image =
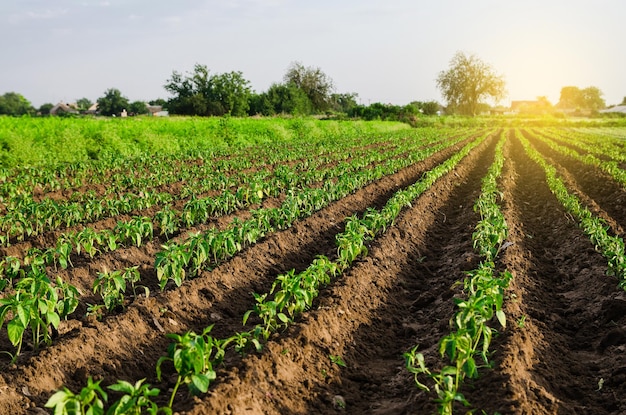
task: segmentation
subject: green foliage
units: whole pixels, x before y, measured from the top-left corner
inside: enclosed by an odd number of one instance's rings
[[[120,115],[124,109],[128,110],[130,104],[127,98],[123,96],[119,90],[115,88],[111,88],[105,91],[104,96],[100,97],[97,101],[98,107],[98,112],[103,115],[109,116],[114,115]]]
[[[106,388],[124,395],[110,407],[106,414],[109,415],[141,415],[144,413],[151,415],[156,415],[161,412],[167,414],[172,412],[164,408],[159,408],[157,404],[151,400],[160,394],[160,390],[156,388],[150,388],[150,384],[144,384],[145,378],[133,384],[123,380],[118,380],[116,384],[111,385]]]
[[[144,383],[145,379],[139,380],[134,384],[121,380],[106,388],[122,395],[120,399],[114,402],[112,406],[105,412],[105,404],[108,400],[108,395],[100,385],[102,380],[94,382],[89,376],[87,386],[83,387],[78,395],[65,387],[53,394],[46,403],[44,407],[53,409],[55,415],[140,415],[145,413],[151,415],[157,415],[161,413],[165,415],[172,415],[171,408],[160,408],[152,399],[160,394],[160,390]]]
[[[88,110],[93,104],[93,102],[87,98],[81,98],[76,100],[76,104],[79,111],[82,113]]]
[[[414,125],[415,125],[417,118],[421,116],[420,109],[417,105],[410,104],[405,106],[401,106],[389,104],[373,103],[367,106],[359,105],[354,106],[347,114],[351,117],[366,120],[399,121]]]
[[[604,220],[595,215],[581,203],[579,199],[568,191],[563,181],[558,177],[556,168],[547,162],[538,151],[533,148],[528,140],[522,135],[520,131],[516,129],[516,135],[520,140],[528,155],[544,169],[548,185],[551,191],[570,214],[579,221],[579,226],[590,239],[595,247],[607,260],[607,274],[616,277],[621,288],[626,289],[626,247],[623,239],[618,236],[613,236],[608,233],[609,227]]]
[[[79,394],[75,394],[65,387],[53,394],[46,403],[44,407],[54,409],[54,415],[104,415],[104,402],[106,402],[108,397],[106,393],[100,386],[101,380],[95,382],[89,376],[87,386],[84,387]]]
[[[557,107],[563,109],[597,111],[606,107],[606,103],[602,97],[603,93],[599,88],[592,86],[581,89],[575,86],[566,86],[561,89],[559,102],[558,102]]]
[[[321,113],[331,108],[332,104],[332,93],[334,89],[333,81],[318,67],[305,67],[301,62],[292,62],[289,67],[283,79],[286,85],[293,85],[304,92],[311,102],[314,112]]]
[[[205,65],[195,64],[193,73],[184,76],[178,72],[174,71],[164,87],[173,96],[168,103],[169,112],[173,114],[208,116],[213,115],[221,116],[226,114],[234,116],[243,116],[248,113],[249,105],[248,101],[251,93],[248,80],[244,78],[242,72],[231,72],[209,76],[209,70]]]
[[[64,170],[70,167],[67,163],[90,163],[103,164],[124,162],[130,164],[152,156],[165,157],[169,155],[212,154],[227,147],[221,127],[222,118],[192,118],[156,117],[136,119],[109,119],[87,118],[63,119],[55,117],[14,118],[9,117],[0,117],[0,168],[11,168],[18,165],[24,173],[34,166],[40,171],[42,166],[46,166],[46,173],[56,169]],[[229,136],[237,138],[227,145],[233,150],[260,144],[283,143],[298,137],[298,132],[292,128],[297,119],[275,118],[268,119],[230,118],[228,122]],[[331,138],[352,139],[373,134],[408,129],[408,125],[393,123],[305,119],[307,141]]]
[[[162,372],[162,364],[168,361],[172,362],[178,375],[169,403],[168,407],[171,408],[178,389],[181,384],[186,384],[190,392],[195,395],[207,392],[210,382],[216,378],[216,374],[213,366],[215,362],[220,360],[223,355],[223,349],[220,342],[217,341],[209,334],[213,326],[208,327],[199,335],[193,332],[188,332],[182,335],[172,334],[168,334],[167,337],[175,341],[168,348],[168,355],[160,358],[157,363],[156,370],[158,379],[161,380]]]
[[[50,110],[54,107],[54,104],[50,103],[44,103],[39,107],[38,112],[39,113],[44,116],[48,115],[50,114]]]
[[[279,84],[273,83],[267,91],[257,96],[251,101],[250,110],[251,115],[259,114],[266,115],[286,114],[299,115],[308,115],[314,113],[314,107],[306,92],[293,83]]]
[[[148,114],[149,112],[148,107],[147,107],[145,102],[141,101],[134,101],[129,104],[128,109],[127,109],[129,114],[137,115],[141,115]]]
[[[433,115],[437,115],[438,113],[441,109],[441,107],[439,103],[435,101],[430,101],[422,102],[418,102],[411,103],[415,105],[416,105],[421,111],[423,115],[431,116]]]
[[[99,272],[98,273],[93,285],[93,292],[101,295],[106,309],[110,311],[119,306],[123,306],[124,302],[124,296],[128,283],[135,292],[135,284],[140,281],[140,276],[137,265],[133,267],[129,267],[123,270]]]
[[[447,103],[447,112],[473,116],[477,115],[480,104],[489,98],[499,100],[505,95],[505,83],[503,78],[495,73],[492,67],[474,55],[466,55],[461,52],[457,52],[450,62],[450,68],[446,71],[440,71],[437,80],[437,85]]]
[[[30,102],[20,94],[13,92],[8,92],[0,96],[0,115],[20,116],[34,114],[35,111]]]
[[[74,311],[78,304],[79,290],[57,278],[57,285],[53,284],[44,272],[38,266],[32,266],[29,272],[24,274],[20,280],[15,284],[15,291],[9,295],[0,299],[0,329],[6,322],[9,341],[17,348],[12,360],[16,361],[20,353],[26,331],[30,329],[33,346],[37,349],[42,343],[51,344],[52,340],[50,328],[58,329],[60,321]]]
[[[487,325],[494,317],[502,327],[506,327],[506,319],[503,311],[504,291],[508,286],[512,277],[507,270],[499,275],[494,274],[495,267],[494,260],[499,251],[500,246],[507,236],[507,226],[496,202],[498,194],[496,180],[500,175],[504,160],[502,152],[505,136],[503,132],[496,148],[495,159],[483,181],[481,194],[473,208],[480,213],[481,219],[473,235],[474,247],[484,259],[476,269],[468,272],[463,284],[467,299],[455,298],[456,312],[450,321],[453,331],[439,341],[439,351],[442,357],[446,357],[452,363],[438,371],[432,371],[425,364],[424,356],[417,352],[417,346],[404,354],[406,369],[413,374],[417,388],[428,391],[428,387],[421,379],[422,375],[434,382],[439,414],[452,415],[454,402],[459,402],[468,407],[469,403],[460,391],[461,382],[467,377],[475,379],[478,375],[478,365],[475,357],[479,354],[485,365],[489,365],[488,352],[492,337],[496,330]]]

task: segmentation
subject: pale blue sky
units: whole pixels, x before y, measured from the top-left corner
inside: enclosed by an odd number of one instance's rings
[[[192,71],[194,63],[205,64],[214,73],[240,70],[256,92],[265,91],[273,82],[280,82],[290,63],[294,61],[321,68],[335,83],[337,92],[357,92],[362,103],[381,102],[404,105],[414,100],[442,100],[434,82],[439,72],[446,69],[455,51],[474,53],[506,78],[509,95],[502,103],[545,95],[556,104],[562,86],[598,86],[608,104],[618,104],[626,94],[626,48],[623,44],[626,0],[535,0],[517,1],[495,0],[386,0],[382,1],[366,0],[180,0],[176,1],[136,0],[1,0],[0,5],[0,94],[12,91],[21,93],[37,107],[46,102],[73,101],[84,96],[95,102],[108,88],[115,87],[131,100],[147,100],[170,97],[162,87],[174,69],[180,72]]]

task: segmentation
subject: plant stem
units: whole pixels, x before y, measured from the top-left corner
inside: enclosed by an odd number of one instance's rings
[[[171,410],[175,396],[180,385],[182,380],[182,378],[179,374],[177,381],[177,382],[174,388],[169,402],[168,406]]]

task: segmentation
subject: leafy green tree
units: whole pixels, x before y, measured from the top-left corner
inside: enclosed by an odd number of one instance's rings
[[[358,105],[349,111],[348,116],[368,120],[399,121],[408,123],[414,125],[417,119],[420,114],[419,109],[416,105],[410,104],[403,106],[379,103],[372,103],[371,105],[365,106]]]
[[[99,112],[103,115],[109,116],[114,115],[118,115],[125,109],[129,109],[129,102],[127,98],[123,96],[119,90],[114,88],[112,88],[105,91],[105,95],[97,100]]]
[[[259,94],[255,93],[251,93],[249,101],[249,106],[248,115],[275,115],[274,109],[268,97],[267,93],[263,93]]]
[[[313,106],[314,111],[319,112],[323,112],[331,108],[332,104],[332,95],[334,88],[333,82],[319,67],[305,67],[301,62],[293,62],[289,67],[284,77],[285,84],[293,84],[302,90],[307,95]]]
[[[581,89],[575,86],[566,86],[561,89],[560,100],[556,107],[563,109],[572,109],[596,111],[605,108],[606,104],[602,97],[603,94],[599,88],[591,86],[583,89]]]
[[[275,84],[277,83],[271,85],[266,94],[272,109],[272,114],[282,114],[305,115],[311,114],[314,110],[313,105],[306,93],[296,85],[292,83],[284,84]]]
[[[566,86],[561,88],[560,97],[557,107],[563,109],[573,109],[580,108],[582,101],[582,94],[580,88],[573,86]]]
[[[77,108],[81,113],[87,111],[93,104],[93,102],[87,98],[81,98],[76,100],[76,104]]]
[[[582,100],[582,108],[584,108],[593,111],[597,111],[606,107],[606,103],[602,97],[603,93],[598,87],[591,86],[581,90]]]
[[[439,103],[436,101],[429,101],[425,102],[419,101],[413,101],[411,104],[415,106],[420,110],[423,115],[436,115],[441,108]]]
[[[152,100],[148,102],[150,104],[148,105],[157,106],[161,106],[162,108],[166,108],[167,106],[167,102],[165,99],[159,98],[158,99]]]
[[[0,115],[5,115],[18,116],[30,114],[34,114],[35,110],[32,106],[30,102],[20,94],[13,92],[8,92],[1,96],[0,97]]]
[[[242,116],[247,114],[249,107],[249,101],[251,94],[249,83],[243,76],[241,72],[232,72],[216,75],[210,75],[208,69],[205,65],[195,64],[193,73],[184,75],[174,70],[170,79],[168,79],[164,87],[173,96],[168,102],[169,111],[175,114],[192,115],[225,115]]]
[[[211,115],[218,115],[245,116],[249,108],[249,99],[251,94],[249,81],[244,78],[242,72],[228,72],[222,74],[211,76],[211,87],[209,97],[210,107],[215,109]]]
[[[490,98],[497,101],[503,98],[505,94],[505,82],[502,76],[496,74],[493,68],[475,55],[466,55],[462,52],[457,52],[450,62],[450,68],[439,73],[437,80],[437,85],[447,103],[448,112],[472,116],[477,115],[480,105]]]
[[[149,112],[146,103],[142,101],[134,101],[129,104],[128,112],[129,112],[135,115],[141,115],[146,114]]]
[[[355,108],[358,104],[356,100],[359,94],[355,93],[337,93],[331,95],[331,98],[333,110],[343,113],[349,113],[351,109]]]
[[[45,103],[41,105],[38,110],[38,113],[44,116],[50,114],[50,110],[54,107],[54,104],[50,103]]]

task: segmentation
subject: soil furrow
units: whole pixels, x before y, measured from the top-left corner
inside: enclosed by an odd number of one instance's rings
[[[623,385],[616,383],[616,372],[626,364],[626,359],[619,350],[626,342],[626,337],[613,334],[616,330],[623,332],[624,293],[616,287],[617,281],[605,275],[607,267],[606,260],[596,252],[588,239],[566,213],[548,188],[543,170],[527,157],[518,139],[511,137],[505,148],[504,193],[504,211],[509,228],[509,241],[514,244],[505,251],[502,261],[514,275],[506,310],[510,325],[497,342],[496,369],[477,381],[471,396],[479,407],[490,413],[497,412],[510,414],[615,414],[624,412]]]
[[[604,219],[610,222],[612,220],[617,223],[612,224],[613,231],[619,235],[623,235],[626,224],[626,190],[610,176],[596,167],[584,163],[571,157],[563,155],[552,149],[548,145],[526,133],[526,137],[531,139],[531,144],[554,164],[562,166],[569,175],[564,174],[574,189],[586,195],[585,204],[597,212],[602,209],[609,216]]]
[[[370,206],[381,203],[397,189],[416,180],[425,172],[458,150],[459,145],[439,153],[396,174],[388,176],[362,189],[295,225],[288,230],[274,234],[213,270],[205,273],[177,289],[136,301],[121,315],[108,318],[103,321],[82,321],[51,346],[35,354],[25,353],[18,363],[3,371],[0,386],[3,396],[0,400],[0,413],[24,413],[24,408],[34,405],[42,406],[53,391],[63,384],[76,391],[86,384],[87,377],[104,378],[104,384],[112,384],[118,379],[136,380],[147,377],[149,383],[158,386],[154,372],[156,360],[165,353],[169,340],[163,336],[168,332],[181,332],[191,329],[197,332],[212,323],[216,323],[215,333],[229,335],[241,329],[241,317],[254,303],[250,292],[262,286],[269,287],[276,274],[292,268],[302,267],[317,255],[334,251],[334,235],[341,230],[343,219]]]
[[[478,148],[452,172],[441,179],[415,202],[384,235],[376,239],[370,248],[370,254],[336,282],[321,293],[317,309],[304,314],[300,323],[273,337],[261,354],[248,355],[237,368],[226,369],[225,378],[204,397],[199,398],[180,409],[192,414],[220,413],[229,414],[252,413],[277,414],[344,413],[413,413],[429,403],[432,396],[420,396],[410,374],[404,368],[403,353],[416,343],[434,345],[447,329],[453,306],[451,298],[454,293],[451,287],[475,261],[472,252],[471,234],[478,217],[471,208],[480,190],[480,181],[492,161],[495,142],[492,138]],[[329,356],[341,356],[346,362],[345,368],[332,363]],[[442,262],[442,256],[451,260]]]

